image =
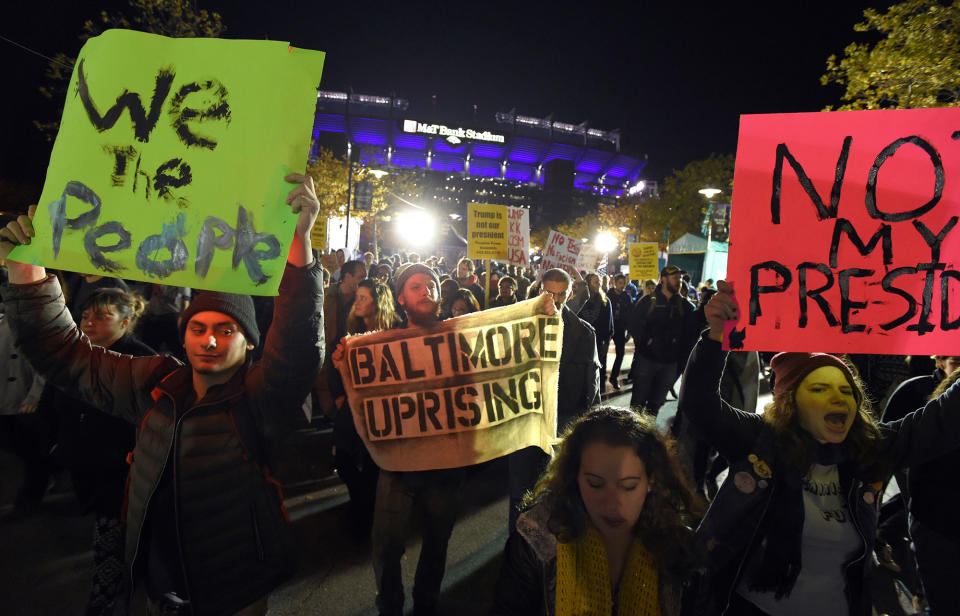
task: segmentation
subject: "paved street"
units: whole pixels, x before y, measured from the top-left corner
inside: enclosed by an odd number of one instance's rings
[[[347,495],[343,484],[328,481],[329,486],[286,499],[299,541],[300,568],[297,576],[271,596],[270,615],[375,615],[374,605],[375,589],[367,539],[354,537],[348,520]],[[25,521],[0,525],[0,603],[6,616],[82,613],[93,559],[90,549],[93,518],[75,513],[70,492],[48,494],[43,512]],[[503,459],[475,468],[465,490],[465,507],[452,535],[442,599],[443,614],[480,615],[488,612],[505,540],[508,508],[506,487],[507,469]],[[19,462],[8,454],[0,452],[0,514],[8,510],[20,473]],[[409,594],[419,551],[418,541],[413,540],[403,561],[408,608],[413,606]],[[664,422],[674,414],[677,402],[670,400],[661,412],[659,421]],[[607,403],[625,406],[629,404],[629,391],[611,397]],[[322,466],[325,455],[309,456],[309,467]],[[322,433],[311,440],[319,450],[327,445]],[[629,354],[624,364],[629,367]]]

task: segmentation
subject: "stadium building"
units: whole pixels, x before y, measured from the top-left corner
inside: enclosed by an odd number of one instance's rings
[[[420,170],[427,198],[443,214],[465,216],[468,202],[476,202],[531,207],[531,221],[540,224],[563,220],[573,214],[573,205],[612,205],[620,196],[642,192],[654,195],[657,184],[641,179],[647,159],[622,153],[619,130],[601,130],[584,123],[575,125],[546,118],[531,117],[500,111],[485,121],[476,114],[469,126],[440,121],[437,114],[410,110],[408,101],[401,98],[320,91],[313,133],[314,143],[342,155],[347,152],[356,163],[382,169],[403,168]]]

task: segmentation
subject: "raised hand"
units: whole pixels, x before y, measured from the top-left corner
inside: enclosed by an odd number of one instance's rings
[[[718,292],[714,294],[703,310],[710,328],[709,337],[717,341],[722,341],[724,322],[730,320],[739,320],[739,308],[733,293],[733,287],[721,279],[717,284]]]

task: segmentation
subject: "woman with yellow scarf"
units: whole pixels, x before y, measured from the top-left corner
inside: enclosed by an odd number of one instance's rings
[[[679,469],[668,440],[657,430],[653,417],[614,407],[597,407],[580,417],[569,426],[543,476],[523,503],[529,508],[520,517],[507,543],[493,610],[494,615],[599,616],[675,616],[681,614],[682,594],[702,562],[689,524],[700,506]]]

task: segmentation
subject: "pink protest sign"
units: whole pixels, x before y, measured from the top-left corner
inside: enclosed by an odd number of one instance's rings
[[[581,249],[581,241],[575,239],[571,237],[558,232],[551,230],[549,234],[547,244],[544,250],[542,266],[543,270],[554,268],[567,269],[567,267],[575,268],[577,264],[577,260]]]
[[[507,206],[508,216],[508,256],[507,263],[525,268],[530,266],[530,245],[529,208]]]
[[[735,282],[741,317],[725,339],[725,347],[750,350],[912,354],[955,354],[960,336],[960,230],[956,229],[960,207],[960,109],[920,109],[741,116],[734,185],[728,277]]]

